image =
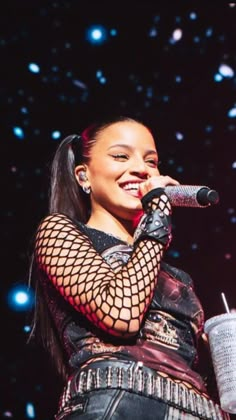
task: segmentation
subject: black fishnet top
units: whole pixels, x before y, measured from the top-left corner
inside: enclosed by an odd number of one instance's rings
[[[199,389],[205,391],[202,379],[194,370],[196,359],[196,341],[203,325],[203,310],[194,292],[191,279],[186,273],[161,262],[164,247],[155,240],[149,239],[141,240],[135,248],[112,236],[74,221],[61,214],[54,214],[47,217],[39,226],[36,239],[36,257],[40,274],[40,278],[51,315],[72,371],[81,365],[97,358],[118,358],[136,360],[141,360],[148,366],[168,374],[176,378],[183,379]]]

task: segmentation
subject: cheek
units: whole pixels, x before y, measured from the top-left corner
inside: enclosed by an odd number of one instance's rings
[[[153,170],[151,172],[151,176],[160,176],[160,172],[158,168],[153,168]]]

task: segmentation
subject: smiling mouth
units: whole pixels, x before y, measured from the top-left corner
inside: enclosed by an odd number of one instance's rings
[[[120,186],[126,193],[127,193],[136,197],[138,197],[140,196],[139,187],[140,187],[140,183],[127,183]]]

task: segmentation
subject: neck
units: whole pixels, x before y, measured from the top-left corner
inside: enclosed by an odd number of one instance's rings
[[[87,223],[88,226],[96,229],[101,230],[106,233],[111,234],[115,236],[128,243],[133,244],[133,235],[138,222],[140,218],[141,214],[140,214],[135,218],[131,220],[126,220],[119,218],[117,218],[110,214],[96,213],[97,214],[92,214],[90,218]]]

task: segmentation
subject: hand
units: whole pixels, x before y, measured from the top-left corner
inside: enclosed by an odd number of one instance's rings
[[[147,180],[145,182],[141,183],[139,189],[141,199],[145,194],[156,188],[163,188],[167,186],[167,185],[171,185],[176,186],[174,185],[179,185],[179,182],[169,176],[165,176],[161,175],[159,176],[155,176],[151,177]]]

